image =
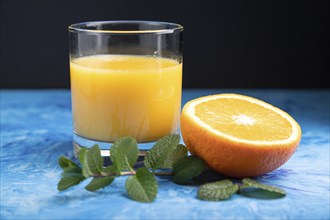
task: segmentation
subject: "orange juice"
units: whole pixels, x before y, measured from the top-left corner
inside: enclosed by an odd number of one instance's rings
[[[70,60],[70,67],[73,120],[74,130],[77,134],[85,138],[101,141],[112,142],[119,137],[126,136],[131,136],[136,138],[140,142],[154,141],[167,134],[176,133],[179,128],[179,122],[181,102],[182,72],[182,64],[176,61],[171,59],[143,56],[117,55],[95,55]]]

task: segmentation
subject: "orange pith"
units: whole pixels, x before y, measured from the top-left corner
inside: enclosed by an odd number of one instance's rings
[[[182,112],[181,123],[181,132],[185,143],[190,152],[199,156],[206,162],[209,167],[223,174],[234,177],[243,177],[260,175],[273,170],[285,163],[292,155],[299,143],[301,136],[301,131],[299,126],[293,118],[283,111],[271,105],[251,97],[233,94],[216,95],[203,97],[191,101],[186,104]]]

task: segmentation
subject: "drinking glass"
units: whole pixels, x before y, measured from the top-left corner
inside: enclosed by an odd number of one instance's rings
[[[160,138],[168,134],[174,134],[179,132],[182,85],[182,67],[183,63],[182,52],[183,43],[182,39],[183,27],[174,23],[150,21],[97,21],[73,24],[69,26],[70,66],[74,150],[75,156],[81,147],[91,148],[94,144],[99,144],[103,155],[108,155],[111,144],[120,137],[129,136],[136,138],[140,150],[147,150]]]

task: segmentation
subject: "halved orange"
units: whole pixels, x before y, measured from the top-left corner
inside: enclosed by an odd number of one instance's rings
[[[186,103],[183,109],[181,119],[181,131],[184,142],[191,153],[201,157],[210,168],[222,174],[233,177],[248,177],[257,176],[275,170],[286,162],[292,155],[300,142],[301,136],[301,130],[299,124],[288,114],[280,109],[260,100],[247,96],[235,94],[218,94],[198,98]]]

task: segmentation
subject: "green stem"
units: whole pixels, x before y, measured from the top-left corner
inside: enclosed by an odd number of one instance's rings
[[[131,170],[129,171],[124,171],[120,173],[121,177],[123,175],[135,175],[136,173],[136,171],[135,170]]]
[[[155,172],[154,174],[157,176],[171,176],[174,174],[171,172],[167,172],[163,171],[165,172]]]
[[[106,173],[103,172],[99,174],[94,174],[90,176],[93,177],[105,177],[114,176],[118,176],[118,173],[114,172]],[[133,175],[137,174],[136,173],[136,171],[134,170],[130,171],[126,171],[120,172],[120,176]],[[172,176],[172,172],[155,172],[153,173],[157,176]]]

